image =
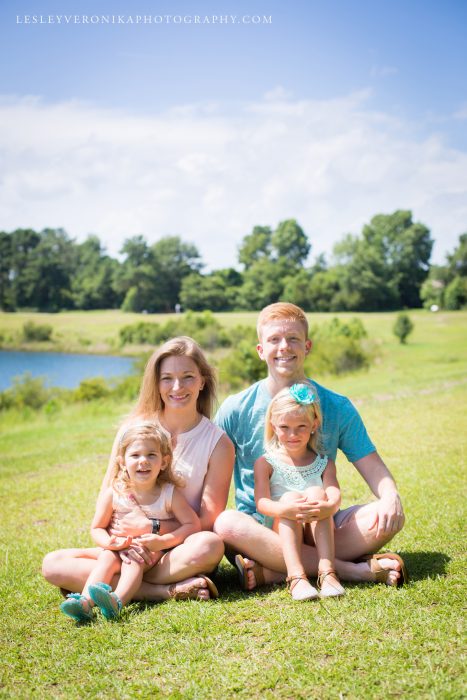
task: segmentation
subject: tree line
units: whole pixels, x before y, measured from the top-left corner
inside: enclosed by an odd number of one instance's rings
[[[448,308],[460,308],[467,303],[467,233],[460,236],[458,248],[447,257],[445,266],[429,266],[433,242],[430,231],[423,223],[414,222],[411,211],[399,210],[391,214],[377,214],[364,226],[360,235],[348,234],[334,246],[329,263],[322,254],[311,264],[307,264],[311,248],[310,240],[296,220],[290,219],[279,223],[275,229],[269,226],[256,226],[243,239],[238,249],[238,270],[234,266],[203,273],[204,265],[197,247],[174,236],[167,236],[150,245],[142,235],[130,237],[123,243],[120,260],[108,255],[97,235],[91,235],[79,244],[62,229],[0,231],[0,307],[8,312],[24,308],[47,311],[121,308],[126,311],[171,312],[176,306],[197,311],[254,310],[279,300],[290,300],[308,311],[373,311],[436,305]]]

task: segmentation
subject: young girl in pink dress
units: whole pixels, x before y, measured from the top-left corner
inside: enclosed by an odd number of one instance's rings
[[[122,607],[129,602],[140,587],[145,570],[151,567],[161,558],[163,550],[175,534],[181,541],[200,529],[199,518],[186,500],[179,488],[184,485],[184,480],[172,470],[172,448],[167,434],[154,424],[147,422],[135,425],[124,432],[119,443],[110,486],[102,491],[97,502],[95,515],[91,527],[91,534],[97,545],[103,548],[81,594],[71,593],[60,607],[63,613],[78,621],[90,620],[93,616],[93,606],[97,605],[106,619],[117,618]],[[137,538],[112,536],[107,531],[114,513],[124,514],[130,512],[139,507],[148,518],[157,520],[175,518],[180,526],[170,535],[143,535]],[[120,552],[128,548],[134,540],[143,544],[150,538],[153,557],[150,565],[120,557]],[[121,574],[114,592],[109,584],[116,574]]]

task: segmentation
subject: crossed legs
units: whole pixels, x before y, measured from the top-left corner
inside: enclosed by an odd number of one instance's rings
[[[203,531],[190,536],[180,545],[164,554],[156,565],[145,573],[140,587],[134,596],[134,600],[161,601],[179,593],[196,591],[196,598],[209,599],[208,583],[199,574],[213,571],[224,555],[224,546],[222,540],[212,532]],[[47,581],[54,585],[73,592],[81,592],[88,577],[96,564],[97,558],[101,550],[97,548],[88,549],[62,549],[47,554],[43,562],[42,572]],[[114,589],[118,581],[118,576],[115,576],[111,584]]]
[[[238,552],[243,552],[252,568],[256,561],[263,566],[266,584],[285,580],[286,569],[278,534],[260,524],[251,516],[238,511],[228,510],[219,515],[213,529],[224,541],[226,548],[226,556],[230,559]],[[360,558],[377,551],[393,538],[396,532],[384,533],[378,537],[370,527],[374,520],[377,503],[373,503],[350,509],[349,514],[335,530],[335,567],[339,578],[353,582],[370,582],[376,580],[376,575],[372,572],[368,563],[355,561]],[[301,559],[307,575],[316,576],[318,572],[318,559],[316,548],[307,544],[302,544]],[[400,563],[392,559],[380,559],[379,563],[382,568],[388,570],[387,585],[396,585],[399,577]],[[253,572],[249,578],[249,587],[254,588],[256,584]]]

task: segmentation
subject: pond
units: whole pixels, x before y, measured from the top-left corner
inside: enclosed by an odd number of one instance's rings
[[[116,356],[74,354],[45,352],[0,351],[0,392],[12,385],[14,377],[28,372],[33,376],[45,376],[47,386],[56,386],[66,388],[76,388],[83,379],[92,377],[101,376],[107,379],[128,374],[132,371],[134,359]]]

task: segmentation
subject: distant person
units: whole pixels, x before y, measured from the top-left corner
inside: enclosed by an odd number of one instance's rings
[[[293,599],[299,601],[343,595],[345,591],[338,580],[334,566],[334,527],[332,515],[309,523],[318,554],[318,586],[321,594],[310,583],[301,559],[301,550],[304,538],[304,524],[302,517],[315,509],[318,503],[325,501],[333,514],[338,510],[340,503],[340,492],[337,480],[335,463],[322,453],[321,428],[322,420],[316,391],[311,384],[297,383],[289,387],[282,389],[272,400],[268,408],[265,421],[265,454],[256,461],[254,468],[256,505],[259,513],[266,516],[264,524],[278,532],[287,571],[287,582]],[[240,555],[237,555],[236,562],[242,577],[248,572]]]
[[[129,428],[121,437],[111,477],[111,486],[100,493],[90,533],[101,551],[81,593],[70,593],[60,607],[63,613],[78,621],[92,620],[94,605],[98,606],[107,620],[118,617],[123,606],[130,602],[141,586],[144,572],[153,566],[162,556],[164,550],[200,530],[199,518],[187,502],[178,486],[184,485],[183,479],[175,474],[172,467],[172,451],[169,437],[153,423],[143,423]],[[178,529],[164,535],[156,534],[144,534],[136,538],[111,536],[107,531],[114,513],[124,514],[132,512],[139,507],[147,517],[168,520],[174,518],[180,523]],[[150,564],[140,563],[120,553],[129,548],[133,542],[146,546],[153,556]],[[118,582],[114,592],[110,584],[118,573]]]
[[[183,495],[200,520],[201,531],[185,537],[177,530],[179,523],[173,519],[148,518],[140,507],[126,514],[119,514],[114,519],[109,530],[110,536],[139,538],[144,535],[172,533],[170,547],[155,564],[157,556],[141,540],[132,542],[125,551],[129,560],[154,566],[144,572],[142,583],[132,599],[157,601],[172,598],[178,599],[189,598],[207,599],[216,593],[205,574],[215,570],[224,553],[224,543],[212,530],[216,518],[226,506],[234,459],[234,450],[231,442],[224,432],[209,420],[215,395],[216,383],[214,373],[200,348],[190,337],[178,337],[165,343],[149,358],[142,381],[139,398],[133,411],[117,433],[102,491],[109,488],[120,441],[129,428],[144,421],[156,422],[172,442],[174,470],[184,478]],[[47,555],[43,563],[43,574],[48,581],[66,591],[81,593],[89,576],[96,565],[100,549],[60,549]],[[113,589],[118,584],[117,575],[112,583]]]
[[[253,465],[263,454],[263,437],[266,412],[271,399],[283,389],[297,383],[311,381],[305,376],[304,362],[313,345],[308,336],[308,323],[304,312],[293,304],[281,302],[265,307],[259,315],[257,327],[259,357],[267,363],[268,376],[245,390],[226,399],[219,410],[216,421],[234,443],[236,452],[234,474],[237,511],[227,510],[218,517],[214,530],[223,538],[230,560],[239,552],[242,556],[241,583],[249,591],[260,585],[285,580],[286,567],[278,534],[264,525],[264,515],[258,512],[255,502]],[[370,439],[357,411],[348,399],[314,382],[323,416],[322,430],[325,455],[334,462],[338,447],[354,465],[377,499],[367,505],[354,505],[335,513],[335,506],[323,499],[316,502],[311,510],[306,508],[296,516],[297,522],[313,523],[334,516],[336,558],[335,569],[340,578],[349,581],[371,581],[400,586],[408,577],[402,559],[395,553],[372,554],[392,539],[404,525],[404,514],[395,482]],[[318,575],[318,557],[314,541],[308,537],[301,549],[301,559],[306,575]]]

